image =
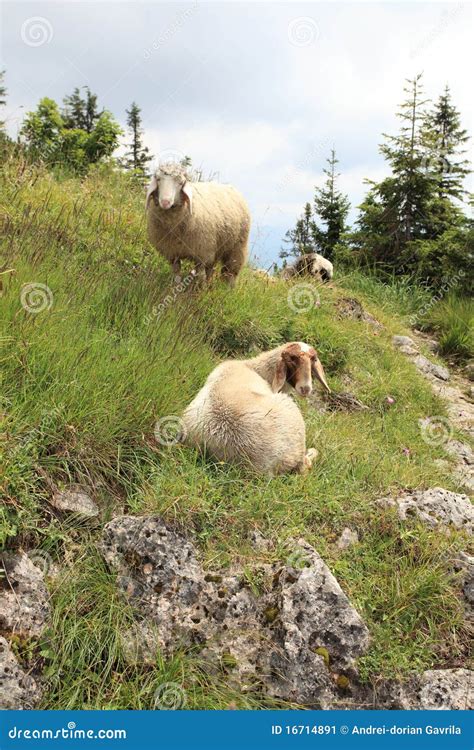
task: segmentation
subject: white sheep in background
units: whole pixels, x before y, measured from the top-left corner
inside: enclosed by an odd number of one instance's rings
[[[292,386],[300,396],[308,396],[312,390],[312,374],[330,391],[321,363],[314,348],[302,342],[292,342],[247,360],[230,360],[222,363],[210,374],[204,386],[186,409],[183,416],[183,441],[189,445],[209,451],[217,460],[247,464],[259,473],[274,475],[289,472],[302,473],[309,470],[318,452],[314,449],[306,450],[305,426],[301,412],[294,400],[289,395],[279,392],[285,387]]]
[[[148,236],[151,243],[171,264],[175,275],[179,277],[182,259],[194,261],[197,272],[205,272],[207,280],[211,279],[216,263],[221,262],[223,278],[233,285],[238,274],[245,263],[248,253],[248,240],[251,220],[248,206],[239,192],[231,186],[210,182],[191,182],[183,166],[173,163],[168,163],[160,166],[152,178],[147,190],[146,203]]]
[[[321,255],[317,253],[307,253],[297,258],[294,263],[282,270],[282,278],[289,279],[298,276],[309,275],[317,278],[322,282],[331,280],[333,277],[333,264]]]

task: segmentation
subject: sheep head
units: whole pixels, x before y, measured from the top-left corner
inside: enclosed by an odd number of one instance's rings
[[[277,363],[274,379],[272,385],[272,389],[276,392],[280,390],[287,383],[293,387],[300,396],[307,397],[312,391],[312,376],[316,377],[322,384],[327,392],[331,392],[326,380],[323,367],[314,348],[303,342],[293,342],[285,345],[280,353],[280,357]]]
[[[192,213],[192,188],[189,182],[189,177],[183,165],[172,162],[161,164],[152,177],[147,189],[146,204],[146,210],[152,198],[156,206],[165,211],[169,210],[175,206],[181,206],[184,200],[188,205],[190,213]]]

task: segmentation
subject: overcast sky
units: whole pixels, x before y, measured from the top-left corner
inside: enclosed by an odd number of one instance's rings
[[[75,87],[88,86],[99,95],[99,102],[125,124],[125,110],[134,99],[142,109],[146,143],[154,155],[191,155],[194,164],[239,188],[249,201],[254,221],[252,239],[254,253],[264,267],[277,256],[285,230],[294,224],[305,202],[312,199],[315,184],[321,184],[324,162],[333,143],[340,161],[340,188],[347,192],[353,206],[351,220],[365,192],[364,178],[380,179],[387,171],[378,151],[382,133],[397,130],[395,111],[403,96],[404,79],[423,70],[426,94],[435,99],[448,82],[465,126],[472,132],[472,37],[471,4],[455,2],[348,2],[173,2],[18,2],[2,2],[2,67],[6,68],[8,95],[7,121],[10,132],[16,135],[25,111],[34,108],[43,95],[59,101]]]

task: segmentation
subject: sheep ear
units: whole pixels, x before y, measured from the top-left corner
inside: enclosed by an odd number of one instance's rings
[[[324,386],[328,393],[331,393],[330,387],[327,383],[325,373],[322,365],[318,357],[312,362],[312,373]]]
[[[192,213],[192,206],[193,194],[193,190],[191,186],[187,181],[182,187],[182,191],[184,198],[187,202],[189,206],[189,211],[191,215]]]
[[[272,384],[272,389],[274,393],[279,392],[283,387],[286,381],[287,373],[287,367],[283,357],[281,356],[278,362]]]
[[[155,191],[157,190],[158,186],[158,182],[155,174],[153,174],[153,175],[147,189],[145,208],[145,212],[147,210],[151,199]]]

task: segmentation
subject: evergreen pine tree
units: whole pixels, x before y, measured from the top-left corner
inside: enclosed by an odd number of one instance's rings
[[[5,71],[0,71],[0,108],[6,106],[6,98],[7,90],[4,84]],[[0,119],[0,129],[3,129],[4,125],[4,121]]]
[[[289,247],[288,249],[282,248],[279,257],[285,259],[291,256],[298,256],[312,252],[314,252],[313,240],[314,226],[311,204],[308,201],[305,205],[303,214],[297,221],[294,229],[286,231],[284,241]]]
[[[447,85],[444,92],[439,98],[432,110],[428,112],[424,119],[422,134],[426,150],[425,164],[427,170],[435,181],[438,195],[440,199],[451,198],[462,200],[466,193],[463,184],[465,178],[470,172],[468,160],[461,158],[467,152],[463,147],[469,139],[468,133],[461,125],[459,113],[452,104],[450,91]]]
[[[417,75],[404,89],[407,95],[397,114],[401,121],[401,128],[397,135],[384,135],[385,141],[380,148],[391,169],[392,175],[379,183],[367,181],[370,186],[369,193],[360,207],[360,214],[357,222],[359,230],[352,236],[356,247],[364,255],[367,262],[401,270],[407,244],[414,240],[429,239],[435,231],[433,225],[432,202],[435,192],[434,181],[425,168],[425,147],[421,127],[424,120],[427,100],[423,98],[421,75]]]
[[[69,129],[77,129],[82,130],[90,134],[93,130],[102,113],[98,111],[97,100],[97,96],[90,91],[89,87],[85,87],[86,94],[84,98],[77,86],[71,95],[64,97],[64,107],[62,113],[65,127]]]
[[[329,168],[322,170],[327,177],[324,188],[316,188],[314,203],[314,215],[324,223],[324,229],[313,223],[313,236],[315,244],[326,258],[332,261],[335,244],[339,243],[346,228],[346,221],[350,206],[348,198],[336,189],[336,181],[339,176],[336,172],[337,159],[333,148],[327,162]]]
[[[126,169],[134,170],[139,175],[145,175],[147,164],[153,158],[149,153],[149,149],[143,145],[142,139],[143,131],[141,127],[141,111],[137,104],[133,102],[129,110],[126,110],[127,118],[127,124],[131,138],[131,142],[127,144],[129,149],[126,153],[122,163]]]

